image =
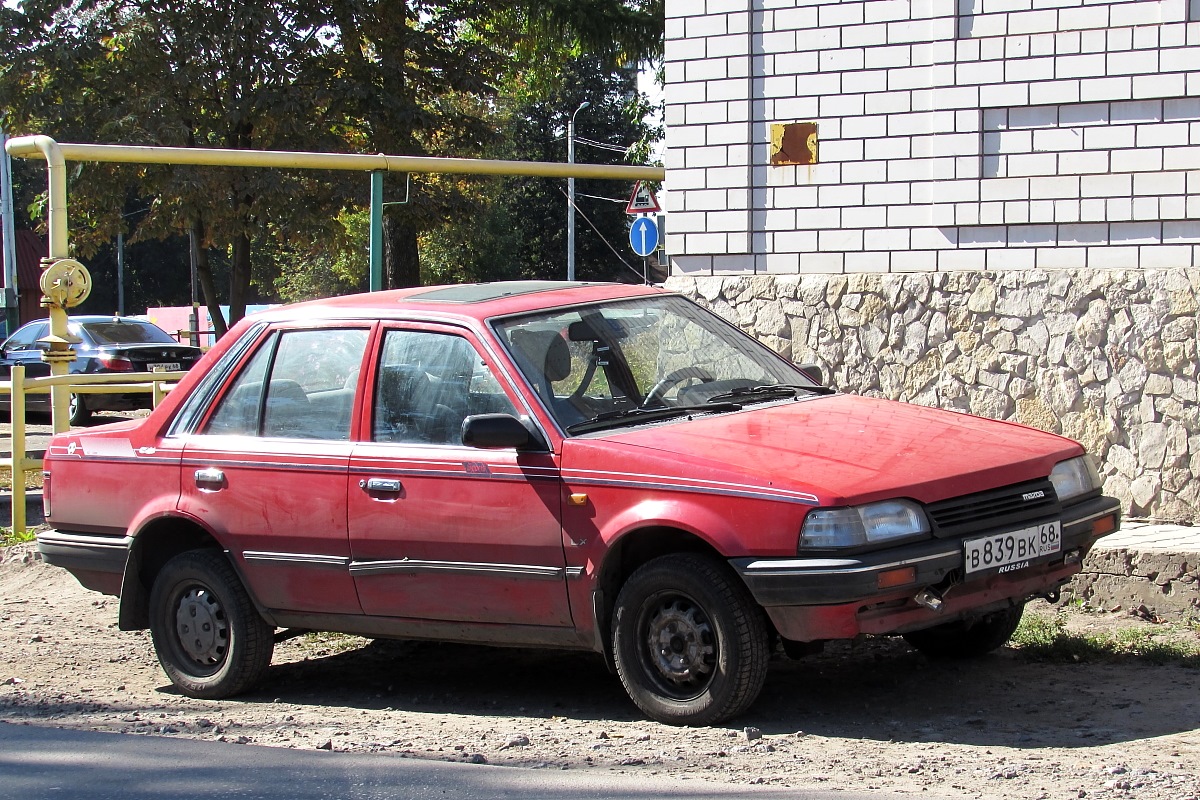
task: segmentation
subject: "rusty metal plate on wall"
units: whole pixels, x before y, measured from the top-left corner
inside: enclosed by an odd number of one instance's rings
[[[771,141],[770,162],[773,166],[813,165],[818,163],[818,125],[814,122],[776,123],[771,124]]]

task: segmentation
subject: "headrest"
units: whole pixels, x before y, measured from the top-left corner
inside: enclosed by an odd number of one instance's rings
[[[525,359],[529,367],[541,370],[541,376],[531,376],[537,378],[543,377],[552,382],[564,380],[571,374],[571,354],[567,343],[557,331],[515,331],[512,338],[512,343]]]

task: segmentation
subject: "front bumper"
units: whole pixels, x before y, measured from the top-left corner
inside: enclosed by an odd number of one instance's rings
[[[1117,499],[1098,496],[1063,509],[1061,551],[1015,571],[964,579],[963,538],[935,539],[874,552],[841,557],[737,558],[729,560],[783,637],[799,641],[853,637],[860,633],[898,633],[927,627],[974,614],[981,614],[1055,590],[1081,569],[1082,560],[1097,539],[1116,529],[1121,511]],[[916,603],[913,597],[922,589],[934,587],[945,602],[938,612]],[[916,577],[896,586],[888,577],[910,568]],[[1095,524],[1111,516],[1111,529],[1097,534]]]

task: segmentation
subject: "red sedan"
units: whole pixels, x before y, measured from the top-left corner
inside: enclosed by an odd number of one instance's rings
[[[680,295],[646,287],[529,282],[412,289],[325,300],[276,309],[239,322],[149,417],[55,436],[45,457],[47,531],[38,537],[45,560],[71,570],[86,587],[119,596],[121,629],[149,628],[166,674],[185,695],[214,699],[247,690],[268,670],[276,629],[331,630],[370,636],[593,650],[611,662],[634,703],[657,721],[695,725],[712,724],[745,711],[760,692],[774,648],[798,656],[827,640],[897,633],[930,656],[967,657],[996,649],[1009,639],[1029,599],[1054,598],[1096,540],[1119,526],[1118,503],[1102,495],[1096,468],[1077,442],[1021,426],[838,392]]]

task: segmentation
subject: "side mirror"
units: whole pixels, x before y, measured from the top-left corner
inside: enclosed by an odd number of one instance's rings
[[[825,383],[820,365],[816,364],[803,364],[796,366],[802,374],[819,386],[824,386]]]
[[[462,431],[462,441],[465,446],[492,449],[543,450],[548,449],[541,436],[527,419],[519,419],[509,414],[493,413],[468,416],[463,422]]]

